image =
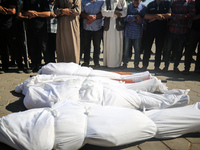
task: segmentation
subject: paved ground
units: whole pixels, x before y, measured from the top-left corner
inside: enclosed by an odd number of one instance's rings
[[[95,149],[104,150],[102,149],[109,150],[165,150],[200,150],[200,133],[192,133],[194,134],[189,134],[178,138],[172,139],[163,140],[151,139],[146,141],[142,141],[138,143],[134,143],[118,147],[106,148],[88,145],[84,146],[81,150],[97,150]],[[11,113],[16,112],[27,110],[26,109],[23,104],[23,100],[24,96],[20,94],[14,93],[15,86],[19,84],[32,75],[35,75],[35,73],[28,74],[24,73],[20,74],[16,73],[14,68],[11,73],[1,74],[0,77],[0,117],[4,116]],[[191,99],[190,105],[196,102],[200,102],[200,74],[195,74],[197,73],[191,72],[188,76],[180,74],[175,74],[172,70],[172,63],[170,66],[170,71],[167,73],[157,73],[155,74],[160,80],[167,81],[166,84],[170,89],[178,88],[181,89],[190,89],[189,95]],[[123,70],[118,68],[112,69],[104,67],[100,67],[99,69],[113,71],[136,72],[133,68],[133,63],[132,61],[128,64],[128,68]],[[154,55],[152,55],[151,61],[148,70],[154,74],[153,68],[153,63]],[[0,143],[0,150],[6,150],[13,149],[8,146],[4,144]],[[180,70],[183,70],[183,62],[179,66]],[[192,72],[194,69],[194,64],[192,64]],[[163,67],[163,62],[161,65],[161,70]],[[102,59],[100,63],[102,65]]]

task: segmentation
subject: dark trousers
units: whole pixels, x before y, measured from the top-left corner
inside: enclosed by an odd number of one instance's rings
[[[55,62],[55,58],[56,44],[56,33],[48,33],[48,37],[47,48],[47,52],[49,57],[48,60],[50,62]]]
[[[155,65],[154,63],[155,68],[159,68],[160,66],[161,60],[161,56],[165,40],[165,35],[161,35],[157,34],[158,35],[146,35],[146,36],[145,40],[146,39],[144,43],[145,44],[144,47],[143,65],[143,67],[148,67],[149,63],[149,60],[151,55],[151,51],[152,45],[154,41],[155,38],[156,53],[155,51]]]
[[[14,37],[13,30],[9,29],[5,29],[7,30],[0,30],[0,52],[2,63],[2,68],[3,70],[7,70],[9,66],[9,51],[11,52],[12,56],[16,60],[18,67],[19,68],[23,67],[22,62],[22,57],[21,52],[19,52],[18,48],[17,39],[18,38]]]
[[[9,34],[8,35],[8,30],[0,30],[0,52],[2,64],[2,68],[3,70],[7,70],[9,66],[9,59],[8,46],[11,41],[11,38]]]
[[[189,71],[192,59],[192,56],[196,49],[198,43],[199,44],[200,44],[200,30],[198,31],[191,29],[188,36],[188,41],[185,48],[185,70],[188,71]],[[196,58],[195,66],[195,70],[196,70],[200,69],[200,45],[199,45],[198,45],[197,60]]]
[[[175,53],[174,68],[177,68],[179,64],[182,57],[183,48],[186,41],[186,34],[179,34],[169,33],[167,43],[167,47],[165,55],[165,67],[169,68],[167,67],[169,67],[169,63],[170,55],[172,50],[173,44],[177,44],[177,48]],[[177,43],[174,42],[177,41]]]
[[[29,27],[27,31],[28,33],[28,48],[30,52],[31,56],[32,67],[39,66],[41,63],[42,57],[41,53],[43,52],[44,56],[44,60],[46,64],[47,63],[49,62],[48,58],[49,58],[48,54],[46,50],[47,50],[46,45],[47,47],[47,37],[48,39],[47,31],[44,29],[46,28],[42,29],[36,31],[30,28],[29,30]]]
[[[91,41],[92,39],[93,41],[94,50],[93,57],[94,63],[95,65],[99,64],[99,58],[100,50],[100,46],[102,35],[102,29],[101,29],[97,31],[89,31],[85,30],[83,31],[84,37],[84,62],[89,64],[90,58]]]

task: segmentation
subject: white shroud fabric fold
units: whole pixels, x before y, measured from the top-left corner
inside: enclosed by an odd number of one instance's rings
[[[157,129],[154,123],[147,117],[144,114],[137,110],[115,107],[106,106],[104,107],[95,106],[90,109],[89,108],[88,123],[86,141],[86,143],[94,145],[105,146],[117,146],[126,144],[143,140],[152,138],[155,134],[157,130]]]
[[[199,102],[192,105],[181,107],[175,108],[171,108],[160,110],[151,110],[146,112],[146,115],[153,120],[157,127],[157,133],[155,137],[158,138],[164,139],[169,138],[175,138],[180,136],[184,134],[191,133],[200,132],[200,102]]]
[[[151,138],[156,134],[156,125],[148,118],[144,114],[137,110],[130,109],[117,107],[104,107],[90,104],[84,105],[68,101],[60,101],[51,108],[47,108],[33,109],[27,111],[16,113],[11,114],[0,119],[0,141],[9,145],[16,149],[45,150],[55,149],[60,150],[76,150],[82,147],[85,143],[91,144],[95,144],[103,146],[111,146],[122,145],[146,139]]]
[[[180,106],[188,104],[190,98],[186,95],[172,94],[173,92],[169,94],[156,94],[138,90],[127,89],[126,84],[116,81],[105,78],[99,77],[68,77],[61,76],[61,78],[56,77],[52,75],[52,79],[46,75],[44,76],[42,74],[42,77],[38,76],[27,84],[29,82],[25,82],[24,88],[26,87],[23,92],[25,93],[24,104],[28,109],[35,108],[48,107],[52,107],[56,103],[63,100],[68,100],[76,102],[88,103],[97,104],[103,106],[114,106],[130,108],[137,109],[161,109],[173,106],[174,105]],[[47,76],[47,81],[44,77]],[[45,81],[43,83],[41,79]]]

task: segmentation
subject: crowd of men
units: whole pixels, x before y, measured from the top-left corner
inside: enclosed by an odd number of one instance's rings
[[[178,67],[184,52],[185,56],[185,69],[182,73],[188,76],[193,58],[193,54],[197,53],[197,57],[195,61],[195,72],[200,73],[200,0],[153,0],[146,6],[139,0],[133,0],[129,3],[124,0],[32,0],[0,0],[0,47],[1,65],[0,74],[8,72],[10,66],[17,64],[18,72],[26,71],[30,61],[31,71],[36,72],[40,69],[42,57],[46,65],[49,62],[71,62],[80,63],[80,58],[84,55],[84,61],[83,66],[89,66],[90,59],[91,42],[93,42],[94,49],[93,60],[96,68],[100,67],[99,60],[101,42],[103,42],[103,65],[109,67],[114,68],[118,67],[122,68],[126,68],[128,63],[132,56],[134,50],[134,69],[140,71],[144,71],[148,69],[149,61],[152,51],[152,46],[154,41],[156,46],[154,67],[156,72],[167,72],[170,60],[173,59],[174,63],[173,71],[180,74],[179,67]],[[165,68],[161,69],[160,66],[163,59]],[[142,60],[142,68],[139,67],[140,60]],[[57,53],[57,61],[54,54]],[[143,58],[140,57],[143,52]],[[196,53],[196,48],[199,50]]]

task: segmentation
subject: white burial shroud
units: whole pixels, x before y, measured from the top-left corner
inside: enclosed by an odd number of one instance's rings
[[[183,107],[177,107],[186,105],[189,101],[188,90],[182,90],[178,89],[168,90],[166,86],[159,80],[148,72],[136,73],[125,75],[118,73],[90,69],[92,68],[82,67],[73,63],[51,63],[43,66],[38,75],[28,79],[16,87],[14,91],[25,94],[24,103],[29,110],[23,112],[13,113],[0,119],[0,141],[9,145],[16,149],[50,149],[75,150],[80,148],[85,144],[90,144],[109,147],[127,144],[147,139],[154,137],[159,138],[173,138],[187,133],[200,131],[200,103]],[[135,83],[124,83],[124,79],[130,79]],[[163,94],[154,94],[155,90]],[[143,109],[144,113],[136,109]],[[169,107],[176,107],[178,108],[167,108]],[[38,107],[46,107],[44,108],[36,108]]]
[[[50,108],[41,108],[28,110],[23,112],[13,113],[0,119],[0,141],[9,145],[16,149],[20,149],[39,150],[41,149],[46,150],[56,149],[63,150],[76,150],[80,148],[85,144],[90,144],[109,147],[112,146],[117,146],[126,144],[151,138],[156,134],[156,126],[151,119],[150,119],[141,112],[137,110],[119,107],[111,107],[107,106],[103,107],[98,105],[84,105],[77,103],[69,101],[61,101]]]

